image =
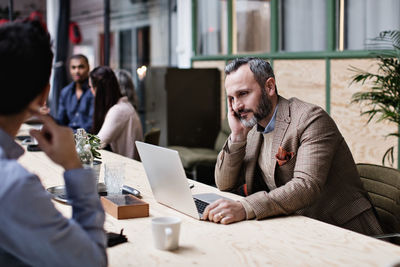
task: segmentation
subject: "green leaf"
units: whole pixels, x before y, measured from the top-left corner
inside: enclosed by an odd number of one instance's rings
[[[371,40],[369,47],[375,50],[384,49],[391,49],[389,50],[382,50],[378,55],[377,51],[373,53],[378,61],[378,69],[377,73],[372,73],[353,67],[348,68],[354,73],[350,84],[356,83],[365,84],[370,84],[368,91],[358,92],[352,95],[351,103],[357,103],[362,104],[364,109],[360,115],[369,117],[367,123],[371,122],[372,119],[376,119],[377,122],[386,121],[400,125],[400,36],[400,30],[381,32],[379,36]],[[385,153],[382,160],[382,165],[387,161],[392,167],[394,159],[393,155],[394,147],[390,147]],[[399,132],[393,132],[386,135],[400,137]]]
[[[393,167],[394,159],[394,148],[393,146],[389,148],[385,153],[382,159],[382,165],[385,165],[385,160],[386,158],[390,167]]]
[[[88,133],[87,134],[88,138],[89,136],[89,143],[91,147],[91,151],[94,158],[99,159],[101,159],[101,153],[99,152],[101,144],[99,143],[101,142],[100,138],[96,135]]]

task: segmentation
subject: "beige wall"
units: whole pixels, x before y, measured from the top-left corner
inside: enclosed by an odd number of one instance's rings
[[[356,162],[364,162],[368,163],[381,164],[382,157],[387,149],[392,146],[397,147],[397,138],[393,137],[385,138],[386,135],[397,130],[396,126],[392,124],[371,122],[367,124],[368,116],[360,116],[361,107],[359,104],[351,103],[351,98],[353,94],[359,91],[367,89],[367,86],[362,86],[359,84],[350,84],[351,78],[354,74],[349,67],[356,67],[365,70],[373,71],[377,69],[373,65],[374,59],[340,59],[331,61],[331,115],[337,123],[339,128],[346,140],[352,152]],[[394,166],[397,167],[397,160]],[[395,157],[397,159],[397,151]]]
[[[394,167],[397,167],[397,138],[393,137],[386,138],[387,134],[397,131],[396,125],[380,122],[373,121],[367,124],[367,117],[360,116],[361,106],[358,104],[351,104],[351,98],[354,93],[368,88],[357,84],[351,84],[351,78],[354,74],[350,69],[351,66],[372,71],[376,69],[373,59],[336,59],[331,61],[331,73],[330,110],[332,118],[335,120],[351,151],[356,162],[361,162],[377,164],[381,164],[382,157],[387,149],[392,146],[395,146],[395,160]],[[296,97],[303,100],[320,106],[325,109],[326,107],[326,92],[325,79],[326,61],[322,59],[320,60],[274,60],[273,64],[278,88],[279,94],[287,98],[292,97]],[[225,90],[223,84],[224,79],[223,70],[225,63],[224,61],[199,61],[193,63],[193,67],[197,68],[216,67],[221,70],[221,98],[222,116],[225,116]]]
[[[274,60],[273,64],[278,92],[282,96],[286,98],[295,97],[320,106],[325,109],[325,60]]]

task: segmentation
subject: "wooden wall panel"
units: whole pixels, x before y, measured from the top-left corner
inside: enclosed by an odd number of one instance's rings
[[[286,98],[296,97],[307,102],[309,102],[325,108],[325,60],[274,60],[273,65],[278,91],[279,94]]]
[[[221,110],[221,119],[223,120],[226,116],[226,99],[224,82],[225,78],[224,70],[225,66],[225,61],[194,61],[192,67],[195,68],[216,68],[220,70],[221,76],[221,98],[220,96],[221,102],[221,106],[220,104]]]
[[[361,90],[366,90],[368,86],[362,86],[359,84],[350,84],[351,78],[354,74],[349,68],[352,66],[365,70],[374,71],[377,69],[373,59],[340,59],[331,61],[331,115],[337,123],[339,128],[348,144],[352,152],[356,162],[360,162],[377,164],[381,164],[382,157],[387,149],[392,146],[397,147],[397,138],[393,137],[384,138],[386,135],[397,130],[397,125],[380,122],[371,121],[368,125],[366,116],[360,116],[360,112],[362,107],[358,104],[351,104],[351,98],[353,94]],[[395,160],[397,157],[397,148],[395,154]],[[396,161],[394,167],[397,167],[397,160]]]

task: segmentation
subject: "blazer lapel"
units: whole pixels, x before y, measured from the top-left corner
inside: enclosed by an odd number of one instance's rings
[[[256,163],[258,159],[260,149],[261,145],[260,142],[262,141],[261,136],[261,135],[257,130],[257,126],[254,126],[252,130],[250,131],[248,135],[246,149],[246,153],[244,158],[244,162],[246,162],[245,177],[245,181],[247,185],[248,194],[252,193],[254,179],[254,175]]]
[[[271,165],[269,165],[273,167],[272,173],[272,177],[275,177],[276,161],[276,160],[275,156],[278,151],[278,149],[281,144],[291,120],[290,115],[289,101],[284,98],[280,96],[279,97],[278,104],[278,108],[276,116],[276,120],[275,124],[274,135],[272,143],[271,152]],[[276,184],[274,182],[275,188],[270,188],[270,191],[271,190],[276,188]]]

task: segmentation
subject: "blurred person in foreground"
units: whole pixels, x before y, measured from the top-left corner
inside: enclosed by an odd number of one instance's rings
[[[97,134],[101,141],[101,147],[103,148],[109,145],[112,151],[121,155],[134,159],[139,159],[138,153],[135,144],[136,140],[143,141],[143,132],[141,122],[135,109],[129,101],[127,96],[122,96],[117,79],[112,69],[106,66],[99,66],[90,72],[89,83],[92,92],[95,97],[95,104],[93,120],[93,126],[92,131]]]
[[[138,98],[135,89],[133,81],[131,75],[128,71],[121,69],[119,70],[115,70],[115,74],[117,78],[122,96],[126,96],[131,104],[132,104],[137,112],[139,105],[139,103]]]
[[[60,124],[71,127],[75,131],[79,128],[83,128],[88,132],[90,132],[92,124],[93,111],[94,99],[92,94],[89,89],[88,83],[89,65],[87,57],[81,54],[77,54],[72,56],[69,61],[69,68],[71,77],[73,81],[65,87],[61,91],[57,113],[57,120]]]
[[[70,128],[57,125],[50,116],[39,114],[40,107],[45,103],[49,92],[49,80],[53,57],[49,35],[37,21],[23,21],[4,24],[0,27],[0,83],[2,96],[0,100],[0,175],[1,179],[0,194],[0,266],[107,266],[106,237],[103,227],[105,216],[98,195],[94,176],[91,170],[83,169],[75,150],[73,134]],[[50,159],[65,169],[64,176],[68,201],[72,206],[72,219],[65,218],[54,206],[51,196],[44,188],[39,178],[18,163],[18,158],[24,153],[24,149],[17,144],[14,139],[22,123],[33,114],[44,123],[42,130],[31,130],[31,135],[37,139],[40,147]],[[20,79],[23,72],[24,78]]]
[[[368,235],[382,234],[382,230],[377,220],[374,210],[364,189],[351,153],[343,137],[331,117],[321,108],[294,98],[286,99],[278,95],[274,73],[268,62],[257,58],[239,58],[228,64],[225,69],[225,85],[228,103],[228,121],[232,132],[217,159],[215,174],[216,184],[220,190],[236,192],[246,196],[240,201],[218,200],[207,207],[202,218],[225,224],[253,218],[262,219],[274,216],[295,214],[302,215]]]

